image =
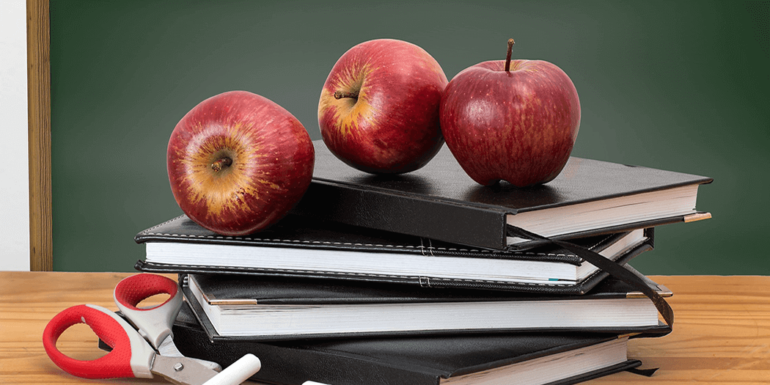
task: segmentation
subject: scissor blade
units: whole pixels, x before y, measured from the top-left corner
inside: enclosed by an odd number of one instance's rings
[[[169,357],[185,357],[177,348],[173,341],[172,336],[167,336],[159,346],[158,351],[162,356]],[[198,359],[194,359],[203,365],[209,368],[218,372],[222,370],[221,366],[215,362]]]
[[[171,336],[167,336],[163,341],[158,348],[158,352],[163,356],[168,357],[185,357],[178,349],[175,345]]]
[[[173,384],[182,385],[201,385],[219,373],[194,359],[185,357],[165,357],[160,355],[156,355],[151,370],[153,374],[160,375]]]

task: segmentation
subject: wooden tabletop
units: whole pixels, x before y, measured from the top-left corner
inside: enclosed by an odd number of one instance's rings
[[[587,382],[593,384],[676,384],[687,382],[706,384],[770,383],[770,277],[746,276],[652,276],[653,280],[666,286],[675,293],[669,301],[675,313],[676,321],[673,334],[660,338],[631,340],[629,348],[629,358],[643,360],[643,368],[659,367],[659,371],[651,379],[625,372]],[[117,310],[111,295],[116,283],[130,273],[66,273],[0,272],[0,384],[62,384],[77,383],[108,384],[169,384],[163,380],[83,380],[63,372],[50,361],[42,345],[41,336],[47,322],[61,310],[74,305],[88,303]],[[77,359],[94,359],[104,354],[96,348],[96,337],[86,325],[79,324],[65,331],[57,345],[62,352]]]

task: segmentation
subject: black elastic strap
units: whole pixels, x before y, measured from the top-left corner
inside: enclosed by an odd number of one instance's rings
[[[656,291],[651,288],[638,276],[615,262],[608,259],[595,252],[580,246],[567,242],[550,239],[514,226],[508,225],[507,228],[508,235],[533,240],[541,240],[556,245],[573,253],[616,278],[630,285],[635,289],[640,291],[651,300],[666,322],[669,326],[673,326],[674,322],[674,315],[673,311],[666,301]]]
[[[660,368],[643,369],[635,368],[632,368],[625,370],[631,373],[648,377],[650,377]]]

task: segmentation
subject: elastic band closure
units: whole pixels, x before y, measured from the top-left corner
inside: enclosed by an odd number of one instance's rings
[[[625,371],[627,371],[634,374],[641,375],[647,377],[652,377],[652,375],[660,368],[642,369],[634,368],[630,368]]]
[[[651,288],[638,276],[615,262],[608,259],[595,252],[574,244],[568,242],[551,239],[508,224],[507,229],[508,236],[513,236],[533,240],[540,240],[560,247],[573,253],[616,278],[630,285],[634,288],[640,291],[647,297],[651,299],[656,308],[670,327],[674,325],[674,315],[673,311],[667,302],[656,291]]]

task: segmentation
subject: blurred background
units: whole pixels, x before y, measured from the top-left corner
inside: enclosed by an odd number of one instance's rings
[[[54,271],[133,271],[134,262],[144,257],[144,247],[133,243],[135,233],[181,214],[171,193],[165,167],[166,148],[171,131],[184,114],[202,100],[228,90],[246,90],[265,96],[289,110],[303,123],[313,139],[320,139],[316,110],[321,88],[335,61],[351,46],[375,38],[397,38],[422,46],[440,63],[449,79],[468,66],[487,60],[504,59],[508,37],[516,39],[512,58],[549,60],[570,75],[581,97],[582,119],[574,156],[710,176],[716,181],[700,188],[698,209],[713,213],[713,220],[660,227],[656,232],[656,249],[634,260],[633,265],[645,274],[770,274],[770,262],[762,242],[769,228],[768,177],[770,162],[770,1],[437,1],[317,2],[311,1],[51,0],[52,154]]]

